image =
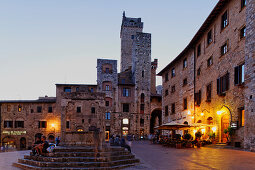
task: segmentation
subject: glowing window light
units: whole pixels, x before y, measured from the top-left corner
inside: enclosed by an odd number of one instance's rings
[[[123,124],[129,124],[129,120],[126,118],[124,119],[123,120]]]

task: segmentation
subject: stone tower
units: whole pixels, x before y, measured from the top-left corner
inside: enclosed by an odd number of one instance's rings
[[[147,134],[149,133],[150,107],[151,84],[151,34],[138,32],[134,37],[132,53],[132,69],[133,79],[135,86],[135,93],[136,99],[135,97],[136,109],[140,116],[140,122],[145,122],[139,124],[144,124],[142,130],[140,130],[140,134],[144,133]]]
[[[158,60],[156,59],[155,58],[153,62],[151,62],[151,94],[157,94],[156,85],[156,71],[158,64]]]
[[[121,29],[120,35],[121,41],[121,72],[125,71],[127,69],[131,66],[132,66],[132,43],[135,36],[137,32],[142,32],[143,28],[143,22],[141,22],[141,18],[129,18],[125,16],[125,12],[123,12],[123,15]]]

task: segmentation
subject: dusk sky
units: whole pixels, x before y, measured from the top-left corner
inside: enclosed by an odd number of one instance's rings
[[[97,58],[112,59],[118,60],[118,70],[120,62],[120,30],[122,17],[122,13],[125,9],[127,17],[141,17],[144,24],[144,32],[152,33],[152,60],[156,57],[159,61],[158,73],[161,70],[179,54],[187,45],[210,13],[218,1],[214,0],[131,0],[125,1],[115,0],[27,0],[0,0],[0,64],[0,100],[9,99],[36,99],[40,96],[55,96],[55,83],[62,83],[96,84],[96,64]],[[161,79],[159,78],[156,83],[161,84]]]

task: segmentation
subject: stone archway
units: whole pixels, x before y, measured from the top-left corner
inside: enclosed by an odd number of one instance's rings
[[[154,110],[153,110],[151,114],[150,125],[150,133],[153,134],[154,132],[154,127],[157,126],[161,125],[162,123],[162,110],[160,109],[156,109]]]

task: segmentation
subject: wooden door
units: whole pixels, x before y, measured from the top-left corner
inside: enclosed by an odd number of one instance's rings
[[[225,143],[227,142],[227,134],[224,133],[224,129],[228,129],[229,125],[229,116],[225,115],[222,117],[222,128],[221,126],[222,140],[221,138],[222,141],[220,142]]]

